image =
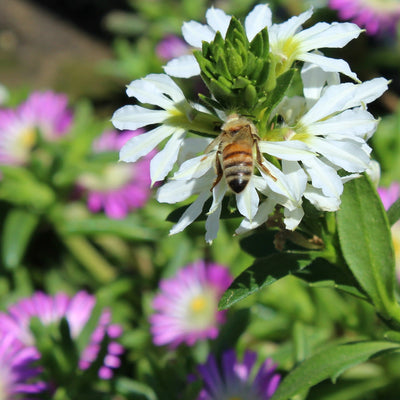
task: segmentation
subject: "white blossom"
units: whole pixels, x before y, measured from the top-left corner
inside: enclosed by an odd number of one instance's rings
[[[258,4],[245,18],[244,25],[247,37],[250,42],[263,28],[268,27],[270,46],[270,56],[275,61],[279,73],[289,69],[295,60],[311,63],[317,65],[323,70],[329,72],[339,72],[352,78],[358,80],[356,75],[344,60],[330,58],[315,50],[323,48],[341,48],[353,39],[357,38],[362,31],[356,24],[346,22],[342,23],[335,22],[330,24],[321,22],[307,29],[302,29],[302,24],[312,16],[312,9],[291,18],[287,21],[279,24],[273,24],[271,10],[267,4]],[[200,49],[203,41],[210,42],[214,39],[216,32],[219,31],[224,39],[230,22],[231,17],[219,9],[209,8],[206,13],[207,24],[203,25],[196,21],[184,22],[182,32],[185,41],[195,49]],[[185,55],[169,61],[164,69],[167,74],[177,77],[188,78],[200,74],[200,67],[193,55]]]
[[[184,138],[187,132],[186,128],[176,123],[177,118],[187,119],[185,113],[190,111],[192,107],[186,99],[182,91],[170,77],[164,74],[150,74],[144,78],[131,82],[127,87],[127,96],[134,97],[142,103],[156,106],[160,109],[152,109],[137,105],[128,105],[116,110],[112,118],[112,122],[116,128],[123,130],[135,130],[149,125],[160,124],[156,128],[134,137],[127,142],[120,151],[120,161],[133,162],[148,154],[158,145],[166,139],[170,137],[164,148],[155,155],[151,161],[150,168],[152,184],[163,179],[169,173],[176,161]]]

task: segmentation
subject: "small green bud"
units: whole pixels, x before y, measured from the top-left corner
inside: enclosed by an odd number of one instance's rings
[[[241,57],[238,53],[234,46],[229,42],[227,42],[226,51],[227,65],[229,70],[232,75],[236,77],[240,75],[243,70],[243,62]]]
[[[256,88],[252,85],[248,85],[245,89],[243,98],[245,105],[247,109],[252,109],[257,102],[258,100],[258,96]]]

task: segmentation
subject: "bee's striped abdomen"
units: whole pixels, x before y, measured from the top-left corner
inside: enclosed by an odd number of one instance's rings
[[[250,146],[248,142],[238,141],[230,144],[225,147],[222,152],[222,161],[223,169],[227,184],[235,193],[239,193],[243,191],[247,185],[253,173],[253,163],[252,146]]]

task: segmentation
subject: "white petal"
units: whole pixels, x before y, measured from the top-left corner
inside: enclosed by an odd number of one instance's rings
[[[255,188],[253,180],[251,179],[242,193],[236,195],[236,200],[238,209],[240,213],[244,216],[251,222],[257,212],[259,201],[259,197],[257,192]]]
[[[207,10],[206,15],[206,19],[208,24],[213,30],[215,32],[219,31],[221,34],[223,38],[225,38],[227,30],[229,26],[231,18],[231,16],[227,15],[223,10],[211,7],[211,8]]]
[[[210,42],[214,39],[215,33],[209,26],[201,24],[196,21],[190,21],[184,23],[182,29],[182,33],[184,38],[187,43],[196,48],[202,48],[202,41]]]
[[[317,188],[321,188],[325,196],[339,198],[343,191],[343,184],[340,178],[335,170],[331,167],[325,164],[317,158],[306,160],[303,163],[312,180],[312,185]]]
[[[352,101],[355,90],[355,85],[351,83],[343,83],[345,84],[336,85],[328,87],[322,96],[314,106],[301,118],[300,123],[306,126],[310,125],[314,122],[318,121],[348,108],[349,101]]]
[[[306,187],[307,181],[307,175],[299,164],[295,161],[290,161],[282,160],[282,171],[286,178],[290,183],[291,189],[295,196],[297,203],[300,204],[302,196]]]
[[[270,214],[273,212],[277,202],[270,198],[268,199],[264,201],[259,205],[258,210],[252,221],[247,220],[249,219],[244,219],[234,233],[240,234],[245,232],[256,228],[268,220]]]
[[[285,175],[276,167],[271,163],[264,159],[263,165],[271,172],[275,179],[272,178],[268,175],[261,169],[260,170],[262,177],[267,181],[269,189],[276,193],[280,195],[291,203],[296,204],[298,201],[296,194],[292,189],[289,181]]]
[[[280,24],[273,24],[269,30],[270,36],[270,41],[272,45],[278,44],[276,42],[284,41],[290,38],[300,29],[302,24],[309,19],[312,15],[312,9],[311,9],[303,13],[298,16],[294,16],[285,22]]]
[[[204,150],[209,144],[212,140],[211,138],[199,137],[191,137],[185,139],[180,152],[178,160],[178,163],[181,164],[185,161],[194,157],[199,153],[199,149]]]
[[[157,201],[161,203],[175,204],[176,203],[185,200],[197,192],[196,181],[194,180],[182,182],[183,181],[169,181],[161,186],[157,191],[156,196]]]
[[[310,143],[316,151],[323,155],[334,164],[344,169],[349,172],[362,172],[367,170],[370,159],[363,149],[360,145],[348,142],[340,142],[317,138],[313,138]]]
[[[113,115],[111,121],[116,128],[122,130],[135,130],[141,127],[162,122],[166,120],[171,115],[165,111],[152,110],[139,106],[127,105],[116,110]]]
[[[314,157],[316,154],[309,150],[308,146],[303,142],[295,140],[290,140],[288,141],[271,142],[269,141],[259,141],[259,148],[261,152],[277,157],[281,159],[290,160],[301,160],[307,158]]]
[[[312,63],[317,65],[325,71],[330,72],[339,72],[345,75],[358,82],[360,82],[356,74],[352,72],[347,62],[341,59],[330,58],[318,54],[312,53],[307,53],[305,52],[298,55],[297,59],[306,62]]]
[[[150,163],[150,168],[151,184],[153,185],[155,182],[163,180],[173,167],[173,166],[177,159],[179,151],[183,141],[186,131],[182,129],[178,129],[172,136],[163,149],[154,156]]]
[[[173,179],[176,180],[182,180],[195,179],[201,177],[211,169],[212,169],[214,164],[215,154],[211,154],[207,155],[202,154],[202,155],[195,157],[184,162],[180,167],[178,171],[174,174]]]
[[[201,213],[205,204],[206,200],[210,197],[210,193],[206,192],[202,192],[198,197],[187,209],[183,214],[177,223],[170,231],[169,234],[172,235],[178,233],[182,231],[189,225],[196,220]]]
[[[130,97],[134,97],[142,103],[150,104],[158,106],[166,110],[173,108],[174,103],[167,97],[153,84],[145,79],[141,79],[131,82],[127,87],[126,93]]]
[[[306,99],[308,109],[310,109],[318,100],[321,96],[322,91],[326,83],[329,85],[335,85],[340,83],[340,78],[338,73],[334,72],[327,72],[323,70],[318,66],[314,64],[305,63],[301,70],[301,74],[303,85],[303,92]]]
[[[221,179],[219,183],[213,188],[212,193],[213,197],[213,201],[210,208],[208,212],[208,214],[210,214],[214,213],[221,204],[224,197],[227,191],[228,187],[225,181],[225,179]]]
[[[375,100],[383,94],[388,88],[389,81],[382,77],[380,78],[376,78],[362,83],[356,86],[353,98],[349,101],[347,108],[358,106],[360,103],[367,104]]]
[[[304,215],[304,211],[302,207],[299,207],[294,210],[289,210],[285,207],[284,214],[284,221],[286,229],[293,230],[295,230],[301,221]]]
[[[159,89],[162,93],[166,94],[176,103],[183,102],[181,101],[186,101],[185,97],[182,91],[178,85],[173,81],[171,77],[165,74],[148,74],[144,79],[151,83]]]
[[[255,6],[251,12],[247,16],[245,20],[245,29],[248,40],[251,42],[256,35],[263,29],[272,25],[272,12],[267,4],[260,4]]]
[[[311,204],[315,206],[319,210],[331,212],[338,210],[341,202],[340,198],[334,197],[328,197],[324,196],[321,190],[313,187],[309,186],[304,194],[304,197],[309,200]]]
[[[168,75],[181,78],[191,78],[189,77],[200,75],[200,68],[195,57],[192,55],[185,55],[175,58],[168,62],[166,66],[163,67],[164,70]]]
[[[176,128],[162,125],[150,131],[140,135],[136,136],[131,139],[124,145],[120,151],[119,156],[120,161],[134,162],[141,157],[149,153],[163,140],[175,132]]]
[[[318,135],[322,135],[327,136],[332,135],[337,135],[337,137],[351,137],[353,136],[367,139],[376,128],[377,122],[369,112],[361,109],[354,109],[350,110],[347,110],[333,117],[314,123],[307,127],[307,132],[317,136]]]
[[[339,23],[335,22],[331,24],[328,24],[324,22],[320,22],[307,29],[300,32],[296,35],[296,39],[301,41],[301,49],[306,52],[316,49],[325,48],[343,48],[350,40],[357,38],[362,31],[355,23]]]
[[[220,203],[219,205],[214,212],[207,217],[205,225],[206,230],[205,239],[208,244],[211,244],[213,240],[217,237],[217,235],[219,228],[219,222],[222,206]]]

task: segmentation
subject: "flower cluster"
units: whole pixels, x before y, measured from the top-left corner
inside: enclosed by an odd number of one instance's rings
[[[55,141],[68,132],[72,122],[72,112],[67,108],[68,100],[66,96],[48,91],[46,92],[35,92],[30,95],[27,100],[14,109],[4,109],[0,110],[0,164],[6,164],[19,165],[28,163],[30,158],[30,153],[39,140]]]
[[[32,393],[43,390],[49,386],[39,382],[31,383],[31,379],[40,373],[41,369],[32,366],[32,362],[40,360],[42,355],[37,347],[37,339],[31,329],[32,320],[38,319],[44,328],[57,327],[63,319],[67,320],[71,340],[77,340],[91,317],[96,301],[95,297],[82,291],[71,297],[59,292],[53,297],[37,291],[32,297],[22,299],[8,307],[7,312],[0,312],[0,371],[2,371],[0,383],[4,377],[4,384],[9,393],[22,392]],[[89,341],[79,355],[78,365],[73,367],[83,371],[87,369],[98,359],[103,340],[107,337],[109,341],[105,355],[98,373],[100,379],[109,379],[113,374],[112,370],[120,365],[119,357],[123,351],[121,345],[114,340],[122,334],[120,326],[111,324],[111,315],[109,309],[103,309],[97,323],[91,334]],[[51,382],[52,386],[57,382]],[[70,355],[66,354],[66,359]]]
[[[320,53],[321,48],[342,47],[360,34],[361,29],[353,23],[319,23],[307,29],[302,29],[302,24],[312,16],[311,10],[280,24],[273,24],[269,5],[257,5],[245,19],[244,26],[236,19],[215,8],[208,9],[206,16],[207,26],[194,21],[183,24],[183,37],[194,49],[194,55],[184,55],[170,61],[164,69],[167,74],[149,75],[128,85],[127,93],[144,105],[125,106],[115,112],[112,121],[118,129],[132,129],[157,124],[155,128],[128,141],[120,153],[120,160],[134,162],[171,136],[165,146],[151,162],[152,182],[163,179],[175,168],[173,177],[158,190],[157,198],[159,202],[176,203],[197,196],[195,200],[183,213],[170,233],[179,233],[206,211],[206,241],[211,242],[217,235],[224,197],[233,195],[236,199],[237,209],[243,218],[235,233],[240,233],[255,228],[266,221],[276,209],[281,209],[284,226],[292,231],[300,224],[304,215],[303,204],[305,198],[320,211],[338,211],[344,183],[369,169],[371,148],[366,143],[376,129],[377,122],[367,109],[367,105],[375,100],[387,89],[388,81],[383,78],[377,78],[361,83],[345,61],[329,58]],[[170,77],[190,77],[200,74],[210,91],[210,96],[200,96],[206,107],[186,100],[181,89]],[[299,62],[303,62],[300,76],[303,92],[288,97]],[[243,182],[240,190],[232,190],[231,179]],[[347,76],[356,82],[341,83],[340,74]],[[151,110],[148,105],[157,106]]]

